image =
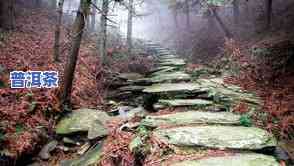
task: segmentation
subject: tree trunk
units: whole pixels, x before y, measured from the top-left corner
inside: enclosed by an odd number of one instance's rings
[[[93,32],[97,29],[95,28],[96,22],[96,9],[94,8],[92,8],[92,12],[91,15],[92,13],[91,18],[91,31]],[[97,5],[97,0],[93,0],[94,5],[98,6]]]
[[[178,17],[178,13],[177,9],[174,9],[173,12],[173,16],[175,27],[178,31],[179,28]]]
[[[15,24],[15,17],[14,0],[6,0],[5,2],[3,1],[0,2],[0,28],[2,28],[6,30],[10,30],[14,28]]]
[[[101,60],[100,61],[100,66],[102,66],[106,64],[107,62],[107,49],[106,51],[107,43],[107,21],[108,11],[109,1],[107,0],[103,0],[102,5],[102,11],[100,21],[100,31],[99,48]]]
[[[215,8],[210,8],[210,10],[213,14],[213,15],[216,19],[220,26],[224,32],[226,36],[226,37],[231,38],[233,38],[233,35],[226,26],[218,14]]]
[[[239,4],[239,0],[234,0],[233,3],[233,12],[234,22],[237,26],[239,24],[240,12]]]
[[[191,29],[190,16],[190,11],[189,0],[185,0],[185,7],[186,21],[186,26],[188,31],[192,30]]]
[[[73,29],[73,35],[71,43],[72,46],[70,52],[69,58],[65,67],[63,82],[61,89],[61,93],[60,98],[64,108],[68,108],[70,105],[71,94],[74,75],[76,65],[79,53],[80,46],[85,26],[85,19],[87,16],[86,14],[90,6],[90,1],[88,0],[80,0],[80,5],[75,21]]]
[[[59,61],[60,47],[60,33],[62,21],[63,9],[64,0],[59,0],[57,12],[58,13],[56,21],[55,34],[54,52],[54,60],[55,62]]]
[[[270,30],[269,29],[271,28],[272,16],[272,0],[266,0],[266,29]]]
[[[50,0],[50,5],[51,9],[56,9],[57,0]]]
[[[132,53],[132,49],[133,45],[132,40],[133,22],[133,0],[129,0],[129,7],[128,16],[127,31],[127,41],[128,51],[128,55],[131,55]]]

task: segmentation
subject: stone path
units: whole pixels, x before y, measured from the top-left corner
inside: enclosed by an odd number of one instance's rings
[[[214,165],[225,166],[255,166],[259,165],[270,166],[278,166],[279,164],[273,156],[262,155],[252,152],[248,153],[248,150],[259,150],[270,147],[275,147],[277,143],[273,135],[262,129],[254,127],[243,127],[240,123],[241,116],[230,112],[223,112],[203,111],[205,107],[216,106],[221,106],[231,108],[241,100],[251,106],[252,111],[259,108],[260,100],[254,95],[250,93],[244,92],[238,87],[224,84],[221,78],[199,79],[195,81],[191,82],[192,76],[184,71],[186,62],[176,55],[172,55],[169,51],[159,47],[152,48],[158,51],[157,69],[152,72],[149,78],[153,84],[145,88],[143,92],[160,97],[156,104],[166,107],[188,107],[188,110],[183,112],[170,112],[169,114],[153,116],[147,116],[141,121],[141,125],[159,127],[153,131],[153,135],[162,141],[176,146],[199,147],[203,147],[215,149],[229,149],[247,152],[223,157],[214,157],[200,160],[180,162],[173,165],[178,166],[210,166]],[[171,126],[168,128],[160,128],[160,126],[167,126]]]
[[[206,149],[218,149],[230,151],[230,155],[209,157],[196,160],[178,161],[172,164],[175,166],[279,166],[279,162],[273,156],[256,153],[266,148],[276,148],[277,142],[273,135],[260,128],[254,127],[244,127],[252,125],[243,122],[249,120],[242,115],[232,113],[233,107],[242,102],[247,104],[251,113],[256,110],[260,109],[261,100],[253,94],[241,90],[239,87],[225,84],[221,77],[203,78],[195,78],[190,74],[185,71],[186,61],[168,50],[156,45],[149,45],[151,51],[155,53],[155,57],[157,62],[156,68],[149,73],[146,77],[133,73],[126,73],[116,76],[120,79],[125,82],[114,92],[116,101],[123,99],[130,105],[135,107],[122,107],[118,108],[118,113],[122,117],[132,117],[141,112],[143,117],[139,124],[134,126],[146,129],[151,136],[162,142],[166,143],[175,147],[185,147],[195,149],[203,148]],[[71,115],[60,122],[56,130],[58,134],[67,134],[73,131],[88,131],[88,139],[93,139],[100,136],[107,135],[107,132],[103,126],[104,120],[109,118],[107,115],[90,111],[85,116],[85,110],[79,110],[82,112]],[[85,156],[79,159],[63,162],[63,165],[77,165],[81,162],[93,164],[93,161],[98,161],[101,155],[99,150],[100,146],[92,151],[86,153],[93,157]],[[181,108],[181,111],[172,111],[163,115],[144,115],[148,113],[139,105],[149,105],[153,106],[155,110],[166,108],[176,109]],[[147,145],[146,137],[139,132],[129,146],[131,151],[142,148],[145,142]],[[85,117],[76,117],[81,115]]]

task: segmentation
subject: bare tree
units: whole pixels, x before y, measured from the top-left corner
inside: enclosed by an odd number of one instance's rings
[[[215,7],[210,7],[210,13],[211,11],[213,15],[217,21],[224,32],[226,36],[226,37],[231,38],[233,37],[233,35],[222,20],[220,16],[218,14]]]
[[[52,9],[56,9],[57,1],[58,0],[50,0],[50,6]]]
[[[60,47],[60,33],[62,21],[63,9],[64,0],[59,0],[58,5],[57,13],[58,13],[56,21],[55,34],[54,51],[54,60],[55,62],[59,61]]]
[[[128,54],[131,55],[132,53],[132,46],[133,48],[132,43],[133,45],[132,40],[133,22],[133,12],[134,14],[133,5],[133,0],[129,0],[128,12],[128,16],[127,31],[127,38]]]
[[[6,0],[4,1],[0,1],[0,27],[4,29],[9,30],[13,29],[15,25],[15,13],[14,4],[15,4],[14,0]]]
[[[234,0],[233,3],[233,12],[234,22],[236,25],[239,24],[240,10],[239,4],[239,0]]]
[[[272,5],[273,1],[271,0],[266,0],[266,29],[270,29],[271,28],[272,16]]]
[[[80,4],[75,21],[73,29],[73,34],[72,38],[71,45],[72,46],[70,51],[69,58],[65,67],[64,75],[63,80],[63,85],[62,83],[60,98],[62,103],[64,107],[69,106],[70,106],[70,101],[73,82],[76,65],[79,53],[80,46],[85,26],[85,22],[87,17],[87,12],[90,6],[91,2],[90,0],[80,0]]]
[[[185,0],[184,3],[185,7],[184,7],[186,18],[186,27],[189,32],[191,30],[190,15],[190,7],[189,0]]]
[[[108,13],[109,1],[107,0],[103,0],[102,3],[102,9],[100,21],[100,36],[98,44],[99,44],[99,48],[101,60],[100,65],[103,65],[107,63],[107,52],[106,48],[107,46],[107,17]]]
[[[96,15],[95,10],[97,9],[93,8],[92,7],[91,20],[91,29],[90,27],[91,31],[95,31],[96,19]],[[97,5],[97,0],[93,0],[93,3],[96,7]]]

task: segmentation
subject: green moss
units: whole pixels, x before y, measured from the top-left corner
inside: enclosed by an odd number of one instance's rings
[[[242,115],[240,119],[240,124],[243,126],[247,127],[251,127],[253,124],[250,116],[246,114],[247,115]]]

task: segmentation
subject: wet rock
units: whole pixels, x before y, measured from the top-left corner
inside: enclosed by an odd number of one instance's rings
[[[212,148],[227,149],[225,148],[232,149],[246,149],[255,150],[262,149],[268,147],[275,147],[277,143],[273,135],[264,130],[258,128],[250,127],[228,126],[198,126],[196,127],[180,127],[168,129],[161,129],[154,132],[154,135],[163,141],[173,145],[182,146],[200,146]]]
[[[86,166],[97,165],[99,162],[102,156],[102,143],[95,146],[95,147],[87,152],[82,156],[80,158],[76,159],[61,161],[60,165],[63,166]]]
[[[88,132],[88,139],[94,139],[94,138],[106,136],[108,132],[104,125],[106,124],[106,123],[110,118],[105,112],[97,111],[99,110],[87,109],[80,109],[74,111],[67,116],[62,119],[57,125],[56,129],[56,133],[61,135],[70,134],[77,132]]]
[[[57,147],[58,143],[56,140],[54,140],[45,145],[39,153],[39,157],[43,160],[47,160],[51,157],[50,152],[52,151]]]
[[[179,71],[175,72],[169,73],[165,73],[153,76],[154,77],[149,78],[151,82],[155,83],[166,82],[170,82],[187,81],[191,79],[191,78],[189,74]]]
[[[147,87],[143,90],[143,92],[150,93],[173,93],[171,92],[180,93],[190,93],[204,91],[208,89],[203,89],[199,84],[195,83],[163,83],[161,84],[155,84],[151,86]]]
[[[208,106],[213,104],[213,102],[211,101],[200,99],[175,99],[173,100],[159,100],[158,102],[159,104],[173,107],[191,106],[195,106],[199,107]]]
[[[171,165],[174,166],[279,166],[280,164],[278,163],[274,157],[260,154],[249,153],[247,154],[236,154],[232,156],[217,157],[213,157],[197,160],[190,160],[179,162]]]
[[[179,125],[200,124],[240,124],[240,116],[229,112],[222,112],[216,113],[210,112],[192,111],[189,111],[185,112],[181,112],[163,115],[155,116],[148,116],[144,119],[141,122],[142,125],[153,126],[155,127],[163,125]]]
[[[62,141],[66,144],[76,145],[80,145],[80,142],[79,142],[67,137],[64,137]]]

